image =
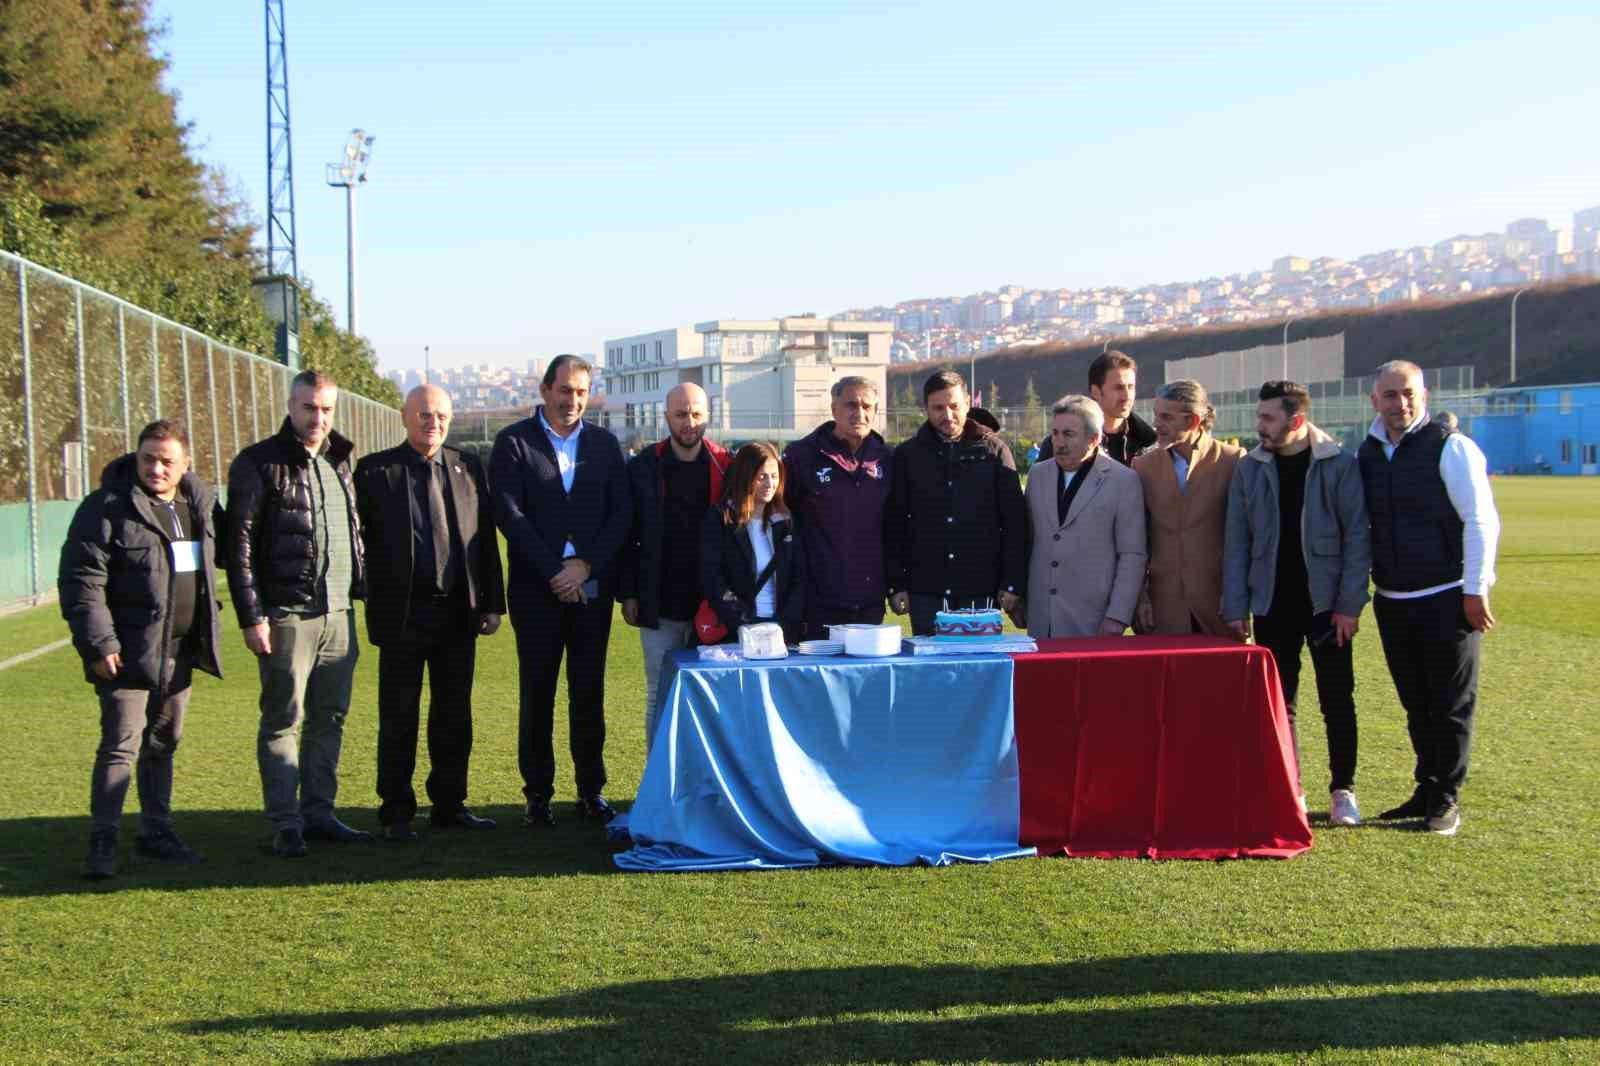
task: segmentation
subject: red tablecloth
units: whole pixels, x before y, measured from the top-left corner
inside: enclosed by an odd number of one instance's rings
[[[1293,750],[1274,659],[1266,649],[1210,637],[1150,637],[1040,640],[1040,652],[1015,656],[1014,700],[1021,783],[1021,843],[1035,845],[1041,854],[1063,853],[1076,856],[1178,858],[1291,857],[1312,846],[1311,830],[1298,804]]]

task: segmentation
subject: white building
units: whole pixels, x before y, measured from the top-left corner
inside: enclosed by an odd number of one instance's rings
[[[605,341],[603,365],[608,383],[605,426],[625,438],[637,433],[648,440],[665,435],[665,396],[679,382],[699,383],[709,395],[711,435],[729,441],[764,439],[786,441],[805,435],[830,417],[830,386],[841,377],[862,376],[876,382],[883,397],[894,323],[805,317],[760,320],[719,320]]]

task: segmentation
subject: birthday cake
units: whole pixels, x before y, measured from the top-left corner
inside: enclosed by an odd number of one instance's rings
[[[941,610],[936,613],[934,627],[934,640],[942,642],[985,640],[994,640],[1002,636],[1003,614],[998,608],[962,610]]]

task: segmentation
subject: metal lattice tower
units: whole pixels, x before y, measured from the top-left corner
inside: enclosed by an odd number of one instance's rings
[[[293,279],[298,279],[289,96],[283,6],[283,0],[265,0],[268,170],[267,269],[269,275],[286,275]]]

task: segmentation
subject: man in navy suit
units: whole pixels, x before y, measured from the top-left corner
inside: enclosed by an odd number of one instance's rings
[[[631,527],[631,501],[622,449],[610,431],[581,421],[588,401],[592,367],[578,356],[563,353],[551,361],[540,384],[542,403],[533,414],[498,433],[489,464],[496,522],[507,541],[510,565],[508,599],[519,659],[519,762],[526,800],[525,822],[534,827],[552,825],[555,764],[552,737],[555,691],[564,652],[567,660],[570,744],[580,816],[608,822],[615,813],[604,798],[604,673],[619,555]]]

